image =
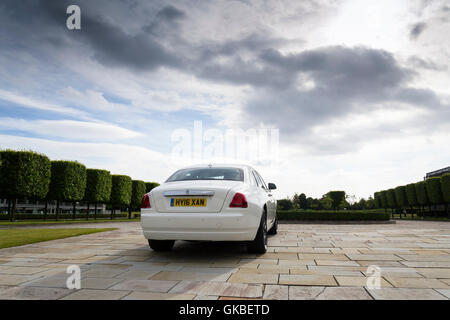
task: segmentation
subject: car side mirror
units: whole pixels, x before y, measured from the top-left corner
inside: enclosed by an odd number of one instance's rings
[[[269,190],[273,190],[277,189],[276,185],[273,183],[268,183],[268,188]]]

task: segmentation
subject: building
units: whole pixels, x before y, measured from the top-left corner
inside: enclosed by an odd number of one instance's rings
[[[433,177],[438,177],[446,173],[450,173],[450,167],[446,167],[446,168],[441,169],[427,173],[424,179],[430,178]]]
[[[45,201],[32,200],[28,200],[18,199],[16,206],[16,212],[21,213],[39,214],[43,214],[45,209]],[[60,202],[60,213],[72,213],[73,208],[73,204],[70,202]],[[48,201],[47,210],[47,214],[55,214],[56,210],[56,201]],[[87,203],[76,203],[76,213],[86,213],[87,207]],[[0,199],[0,213],[6,213],[8,208],[8,201],[5,199]],[[110,213],[110,210],[106,210],[106,204],[97,204],[97,214],[106,214]],[[95,209],[95,205],[91,203],[90,208],[90,214],[93,214]]]

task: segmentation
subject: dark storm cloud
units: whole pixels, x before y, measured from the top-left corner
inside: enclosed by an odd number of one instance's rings
[[[427,26],[427,24],[422,22],[420,22],[415,24],[414,24],[410,31],[410,39],[412,40],[416,40],[421,34],[425,29]]]
[[[207,80],[239,86],[248,86],[252,92],[243,107],[245,127],[262,123],[274,125],[280,129],[284,137],[299,137],[306,145],[315,140],[313,130],[317,126],[350,115],[364,114],[385,105],[408,104],[431,111],[442,110],[443,107],[433,90],[408,87],[409,83],[417,74],[413,69],[401,66],[390,52],[363,47],[330,46],[283,54],[280,48],[292,41],[274,36],[265,30],[244,34],[240,38],[217,41],[197,39],[194,43],[182,37],[183,23],[190,18],[186,6],[178,7],[161,3],[152,4],[141,21],[129,21],[133,28],[112,18],[112,11],[124,10],[124,5],[139,13],[147,2],[131,1],[125,3],[114,1],[103,2],[105,9],[101,11],[90,10],[91,1],[30,1],[25,2],[7,1],[0,4],[0,12],[9,17],[8,21],[0,19],[0,24],[6,23],[14,41],[22,41],[35,49],[47,45],[55,47],[71,45],[77,51],[77,44],[89,45],[91,57],[103,65],[115,68],[122,68],[145,72],[153,71],[161,67],[170,68]],[[82,9],[82,31],[68,31],[65,26],[65,10],[69,4],[79,4]],[[335,152],[349,150],[363,139],[363,135],[347,137],[346,144],[327,141],[317,141],[314,148],[326,149],[331,145],[337,146]],[[418,57],[413,57],[408,66],[433,69],[434,65]],[[411,39],[416,39],[426,27],[426,23],[418,23],[411,29]],[[395,132],[395,128],[382,128],[371,133],[372,138],[384,132]],[[39,30],[35,34],[29,30]],[[28,6],[34,10],[25,10]]]

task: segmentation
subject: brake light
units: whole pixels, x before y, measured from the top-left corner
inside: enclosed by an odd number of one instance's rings
[[[241,193],[236,193],[233,198],[230,204],[230,207],[234,208],[238,207],[243,208],[247,208],[248,206],[245,196]]]
[[[144,194],[144,195],[141,202],[141,208],[151,208],[151,206],[149,196],[148,194]]]

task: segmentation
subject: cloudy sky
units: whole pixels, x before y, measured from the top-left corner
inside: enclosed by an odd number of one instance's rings
[[[360,0],[258,1],[156,1],[133,0],[121,1],[15,1],[3,0],[0,4],[0,148],[30,149],[47,154],[52,159],[78,160],[89,167],[105,169],[148,181],[163,181],[176,169],[197,159],[173,157],[173,132],[181,128],[192,130],[195,121],[202,121],[203,129],[216,129],[224,133],[227,129],[274,128],[279,130],[279,145],[276,163],[251,162],[266,179],[278,185],[278,198],[300,192],[317,197],[332,189],[342,189],[359,197],[367,197],[377,190],[417,181],[427,172],[450,165],[450,1],[398,0],[364,1]],[[68,30],[66,9],[71,3],[81,7],[81,30]],[[248,162],[246,158],[234,162]]]

